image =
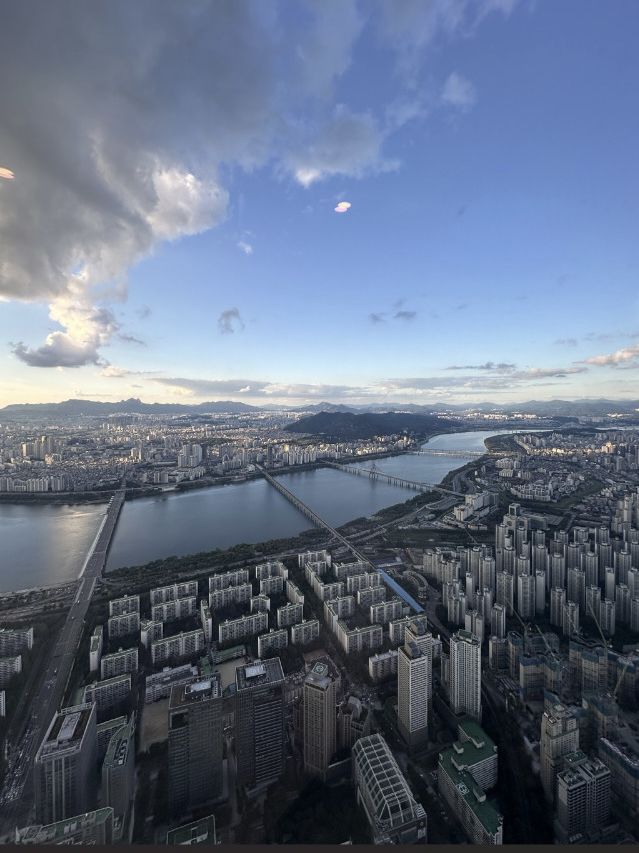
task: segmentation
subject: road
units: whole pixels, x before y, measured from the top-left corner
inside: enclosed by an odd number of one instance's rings
[[[84,620],[98,579],[101,575],[105,565],[109,547],[125,497],[126,492],[122,489],[115,493],[108,506],[106,514],[89,551],[79,580],[77,592],[64,624],[45,666],[40,685],[31,703],[31,713],[27,717],[21,738],[10,750],[4,785],[0,795],[0,836],[10,832],[16,827],[29,823],[33,802],[32,779],[35,756],[53,716],[61,706],[81,640]]]

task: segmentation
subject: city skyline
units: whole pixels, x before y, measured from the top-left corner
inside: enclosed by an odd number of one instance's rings
[[[54,402],[72,398],[189,402],[222,399],[259,404],[349,403],[434,404],[589,398],[634,399],[639,361],[638,257],[633,230],[637,181],[631,165],[639,126],[625,94],[636,79],[633,36],[639,12],[629,1],[602,8],[594,2],[534,3],[527,0],[438,0],[432,3],[302,3],[293,10],[251,2],[189,8],[178,15],[171,4],[109,4],[90,16],[73,4],[16,3],[4,13],[0,44],[5,72],[0,81],[0,403]]]

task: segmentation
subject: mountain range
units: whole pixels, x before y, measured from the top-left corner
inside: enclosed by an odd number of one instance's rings
[[[499,404],[488,402],[473,404],[461,404],[443,403],[423,405],[415,404],[389,404],[373,403],[363,406],[354,406],[324,402],[300,406],[267,405],[261,406],[233,401],[212,401],[200,403],[145,403],[135,397],[117,402],[106,402],[77,399],[71,399],[58,403],[11,404],[0,409],[0,417],[36,418],[93,416],[104,417],[115,414],[185,415],[194,414],[236,414],[271,411],[287,411],[300,414],[331,413],[354,414],[396,412],[424,415],[469,412],[482,412],[535,414],[547,417],[589,417],[604,416],[612,412],[639,417],[639,400],[584,399],[569,401],[558,400],[542,401],[529,401],[516,404]]]

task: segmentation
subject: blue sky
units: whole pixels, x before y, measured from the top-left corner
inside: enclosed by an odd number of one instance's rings
[[[531,399],[639,396],[638,177],[639,124],[636,45],[639,8],[633,0],[414,0],[384,2],[204,3],[181,12],[174,3],[112,3],[96,17],[84,13],[78,0],[63,0],[56,15],[65,22],[49,50],[29,52],[44,28],[58,26],[41,0],[14,1],[0,34],[0,51],[9,73],[0,76],[0,165],[15,175],[0,187],[0,404],[86,397],[97,399],[192,400],[406,402],[513,402]],[[334,211],[340,201],[351,202],[346,213]]]

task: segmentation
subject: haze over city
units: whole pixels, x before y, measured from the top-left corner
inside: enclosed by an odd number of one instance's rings
[[[635,35],[639,11],[632,0],[607,4],[581,0],[553,3],[524,0],[447,0],[361,3],[339,2],[188,4],[178,12],[173,2],[104,3],[89,10],[73,2],[8,4],[2,13],[0,94],[0,403],[139,397],[148,402],[227,399],[258,403],[350,402],[466,402],[589,397],[627,398],[635,394],[639,357],[639,250],[636,238],[637,173],[629,168],[639,143],[639,118],[627,94],[636,88]]]

